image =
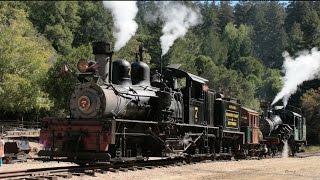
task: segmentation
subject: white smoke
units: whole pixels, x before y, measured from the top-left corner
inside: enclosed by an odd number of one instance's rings
[[[116,40],[114,50],[117,51],[121,49],[130,39],[136,32],[138,25],[134,20],[138,10],[136,3],[136,1],[103,1],[104,6],[109,9],[111,10],[114,22],[115,30],[113,33],[116,38]]]
[[[184,36],[187,32],[189,28],[196,25],[200,23],[200,13],[198,9],[195,10],[191,8],[187,7],[179,2],[173,2],[164,1],[157,3],[158,7],[159,5],[161,17],[164,22],[164,25],[162,30],[163,34],[160,39],[161,42],[162,56],[165,55],[173,44],[176,39]]]
[[[283,148],[282,153],[282,158],[288,158],[289,156],[289,149],[288,140],[286,140],[285,139]]]
[[[283,103],[285,107],[286,106],[289,98],[292,94],[296,92],[298,85],[302,84],[305,81],[312,80],[318,78],[320,74],[320,52],[317,48],[313,48],[310,52],[308,51],[303,51],[298,53],[297,56],[298,55],[295,59],[288,54],[289,53],[284,51],[283,56],[285,59],[283,66],[283,70],[285,71],[285,75],[282,80],[283,80],[284,84],[282,89],[277,95],[274,100],[273,99],[272,105],[281,99],[283,99]]]

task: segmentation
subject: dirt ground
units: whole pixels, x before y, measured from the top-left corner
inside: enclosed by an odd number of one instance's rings
[[[312,156],[314,157],[300,158],[281,158],[257,160],[248,160],[221,162],[210,162],[166,168],[161,168],[115,173],[109,172],[106,174],[95,173],[95,177],[90,176],[78,177],[75,176],[71,179],[78,180],[94,180],[101,179],[128,180],[126,179],[135,180],[175,180],[196,179],[203,180],[216,179],[245,180],[249,179],[262,180],[278,179],[289,180],[304,180],[308,179],[313,180],[320,180],[320,156]],[[29,168],[74,165],[70,163],[60,163],[52,162],[48,163],[32,162],[26,162],[28,163],[8,164],[4,164],[0,171],[5,171]]]

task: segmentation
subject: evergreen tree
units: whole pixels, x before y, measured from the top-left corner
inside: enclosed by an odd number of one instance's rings
[[[221,1],[220,4],[220,6],[218,10],[219,25],[220,33],[221,34],[225,28],[226,25],[231,22],[234,22],[235,18],[233,11],[233,10],[232,6],[231,6],[229,1]]]
[[[226,65],[228,68],[233,63],[243,56],[247,56],[251,55],[251,50],[252,46],[250,37],[249,37],[251,33],[251,29],[248,26],[242,25],[237,29],[233,23],[228,23],[228,24],[225,28],[224,32],[222,36],[224,42],[228,49],[228,61]]]
[[[316,10],[314,9],[313,4],[312,2],[306,1],[293,1],[288,5],[287,9],[287,13],[288,13],[286,20],[286,26],[287,32],[290,32],[293,28],[297,29],[298,24],[296,23],[300,24],[300,28],[303,33],[303,40],[299,42],[301,43],[302,41],[304,49],[305,48],[310,49],[314,47],[320,46],[320,20]],[[295,42],[291,42],[292,45]],[[301,35],[301,32],[297,32],[300,33]]]
[[[72,47],[78,47],[82,45],[88,44],[94,41],[99,41],[103,40],[111,42],[114,42],[114,39],[112,35],[113,22],[111,13],[105,9],[102,2],[96,1],[98,2],[92,1],[79,1],[79,7],[78,14],[81,19],[78,26],[74,31],[74,37],[72,43]]]

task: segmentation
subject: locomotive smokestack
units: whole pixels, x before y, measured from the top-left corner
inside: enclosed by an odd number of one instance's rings
[[[111,44],[107,42],[103,41],[92,42],[93,50],[93,54],[95,55],[95,59],[98,65],[98,75],[100,76],[98,81],[99,85],[101,83],[110,83],[111,81],[111,70],[112,72],[111,65],[113,52],[111,49]]]

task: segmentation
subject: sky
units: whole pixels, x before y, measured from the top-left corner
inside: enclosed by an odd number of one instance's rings
[[[231,6],[235,6],[239,1],[234,1],[230,0],[231,4]],[[281,3],[285,3],[285,6],[288,5],[289,1],[278,1]],[[219,4],[220,2],[221,1],[216,1],[216,4]]]

